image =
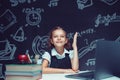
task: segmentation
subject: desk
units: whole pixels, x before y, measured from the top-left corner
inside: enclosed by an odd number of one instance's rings
[[[80,80],[80,79],[71,79],[71,78],[67,78],[64,76],[72,73],[65,73],[65,74],[44,74],[42,75],[42,80]],[[79,73],[82,73],[87,71],[80,71]],[[81,80],[82,80],[82,79]]]
[[[42,76],[42,80],[76,80],[78,79],[73,79],[67,78],[64,76],[68,74],[43,74]]]
[[[42,76],[42,80],[84,80],[82,79],[75,79],[67,78],[64,76],[69,74],[43,74]],[[120,80],[120,78],[113,76],[114,77],[105,78],[107,79],[101,79],[104,80]],[[83,70],[83,72],[84,72],[84,71]],[[81,73],[82,73],[82,72],[81,71]]]

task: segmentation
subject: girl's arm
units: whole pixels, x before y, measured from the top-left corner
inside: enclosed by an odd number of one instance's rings
[[[78,33],[76,32],[73,39],[73,45],[72,43],[73,51],[74,54],[73,55],[72,61],[71,59],[72,68],[74,71],[78,71],[79,67],[79,60],[78,55],[77,42],[77,37]]]
[[[48,62],[49,64],[48,60],[44,59],[42,65],[42,72],[45,73],[76,73],[71,69],[65,69],[53,68],[48,67]]]

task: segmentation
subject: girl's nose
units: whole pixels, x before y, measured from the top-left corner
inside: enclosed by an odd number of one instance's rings
[[[58,39],[61,39],[61,37],[58,37]]]

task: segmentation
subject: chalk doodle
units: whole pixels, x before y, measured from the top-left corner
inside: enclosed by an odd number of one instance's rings
[[[9,28],[17,22],[16,20],[16,16],[8,9],[0,16],[0,32],[3,32]]]
[[[76,3],[77,1],[78,9],[83,10],[85,8],[89,7],[93,5],[93,1],[91,0],[77,0]]]
[[[94,58],[90,59],[88,59],[86,63],[85,62],[86,66],[95,66],[95,62],[97,60]]]
[[[73,39],[74,33],[71,32],[67,34],[67,38],[70,40],[71,39]]]
[[[78,37],[82,37],[84,35],[91,34],[95,33],[95,30],[93,28],[89,28],[89,29],[84,30],[80,32],[78,32]],[[73,39],[74,33],[71,33],[71,32],[67,34],[68,39]]]
[[[100,0],[103,2],[109,5],[113,5],[119,0]]]
[[[95,49],[96,47],[96,42],[99,40],[105,40],[103,39],[97,39],[93,41],[88,45],[83,47],[78,50],[79,54],[79,59],[86,55],[87,53]]]
[[[88,40],[89,39],[84,39],[86,45],[89,45]]]
[[[100,24],[104,24],[106,26],[110,26],[108,25],[112,22],[120,22],[120,16],[117,16],[115,12],[111,17],[108,13],[107,16],[103,16],[100,14],[98,15],[96,20],[95,21],[95,27],[98,27]]]
[[[42,53],[43,54],[45,50],[44,50],[48,45],[47,46],[48,36],[44,36],[40,37],[41,36],[36,36],[33,41],[32,44],[32,49],[35,55],[36,54],[40,54],[42,57]]]
[[[7,40],[2,40],[4,41],[0,41],[0,60],[10,60],[14,58],[14,53],[15,55],[16,48],[14,44],[9,44],[11,43]]]
[[[34,26],[41,27],[39,25],[41,21],[41,17],[40,13],[45,11],[43,10],[45,9],[36,8],[36,10],[33,6],[32,9],[28,8],[25,9],[24,7],[23,12],[27,13],[26,14],[26,20],[27,24],[24,25],[26,26],[31,25],[29,26]]]
[[[49,7],[53,7],[58,6],[58,1],[60,0],[50,0],[49,4],[48,5]]]
[[[14,6],[12,7],[19,5],[17,4],[29,3],[35,2],[37,0],[10,0],[11,4],[11,6]]]
[[[14,40],[20,42],[24,42],[22,41],[26,40],[26,38],[24,34],[23,28],[21,26],[16,32],[13,36],[13,34],[11,34],[11,38],[12,36]]]

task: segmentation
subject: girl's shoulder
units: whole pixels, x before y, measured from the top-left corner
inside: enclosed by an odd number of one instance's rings
[[[49,53],[50,52],[45,51],[43,55],[42,56],[43,59],[48,59],[46,60],[50,61],[51,57]]]
[[[50,55],[50,52],[48,51],[46,51],[42,54],[45,55]]]
[[[45,57],[50,57],[50,52],[51,51],[48,50],[44,51],[44,52],[42,56]]]

